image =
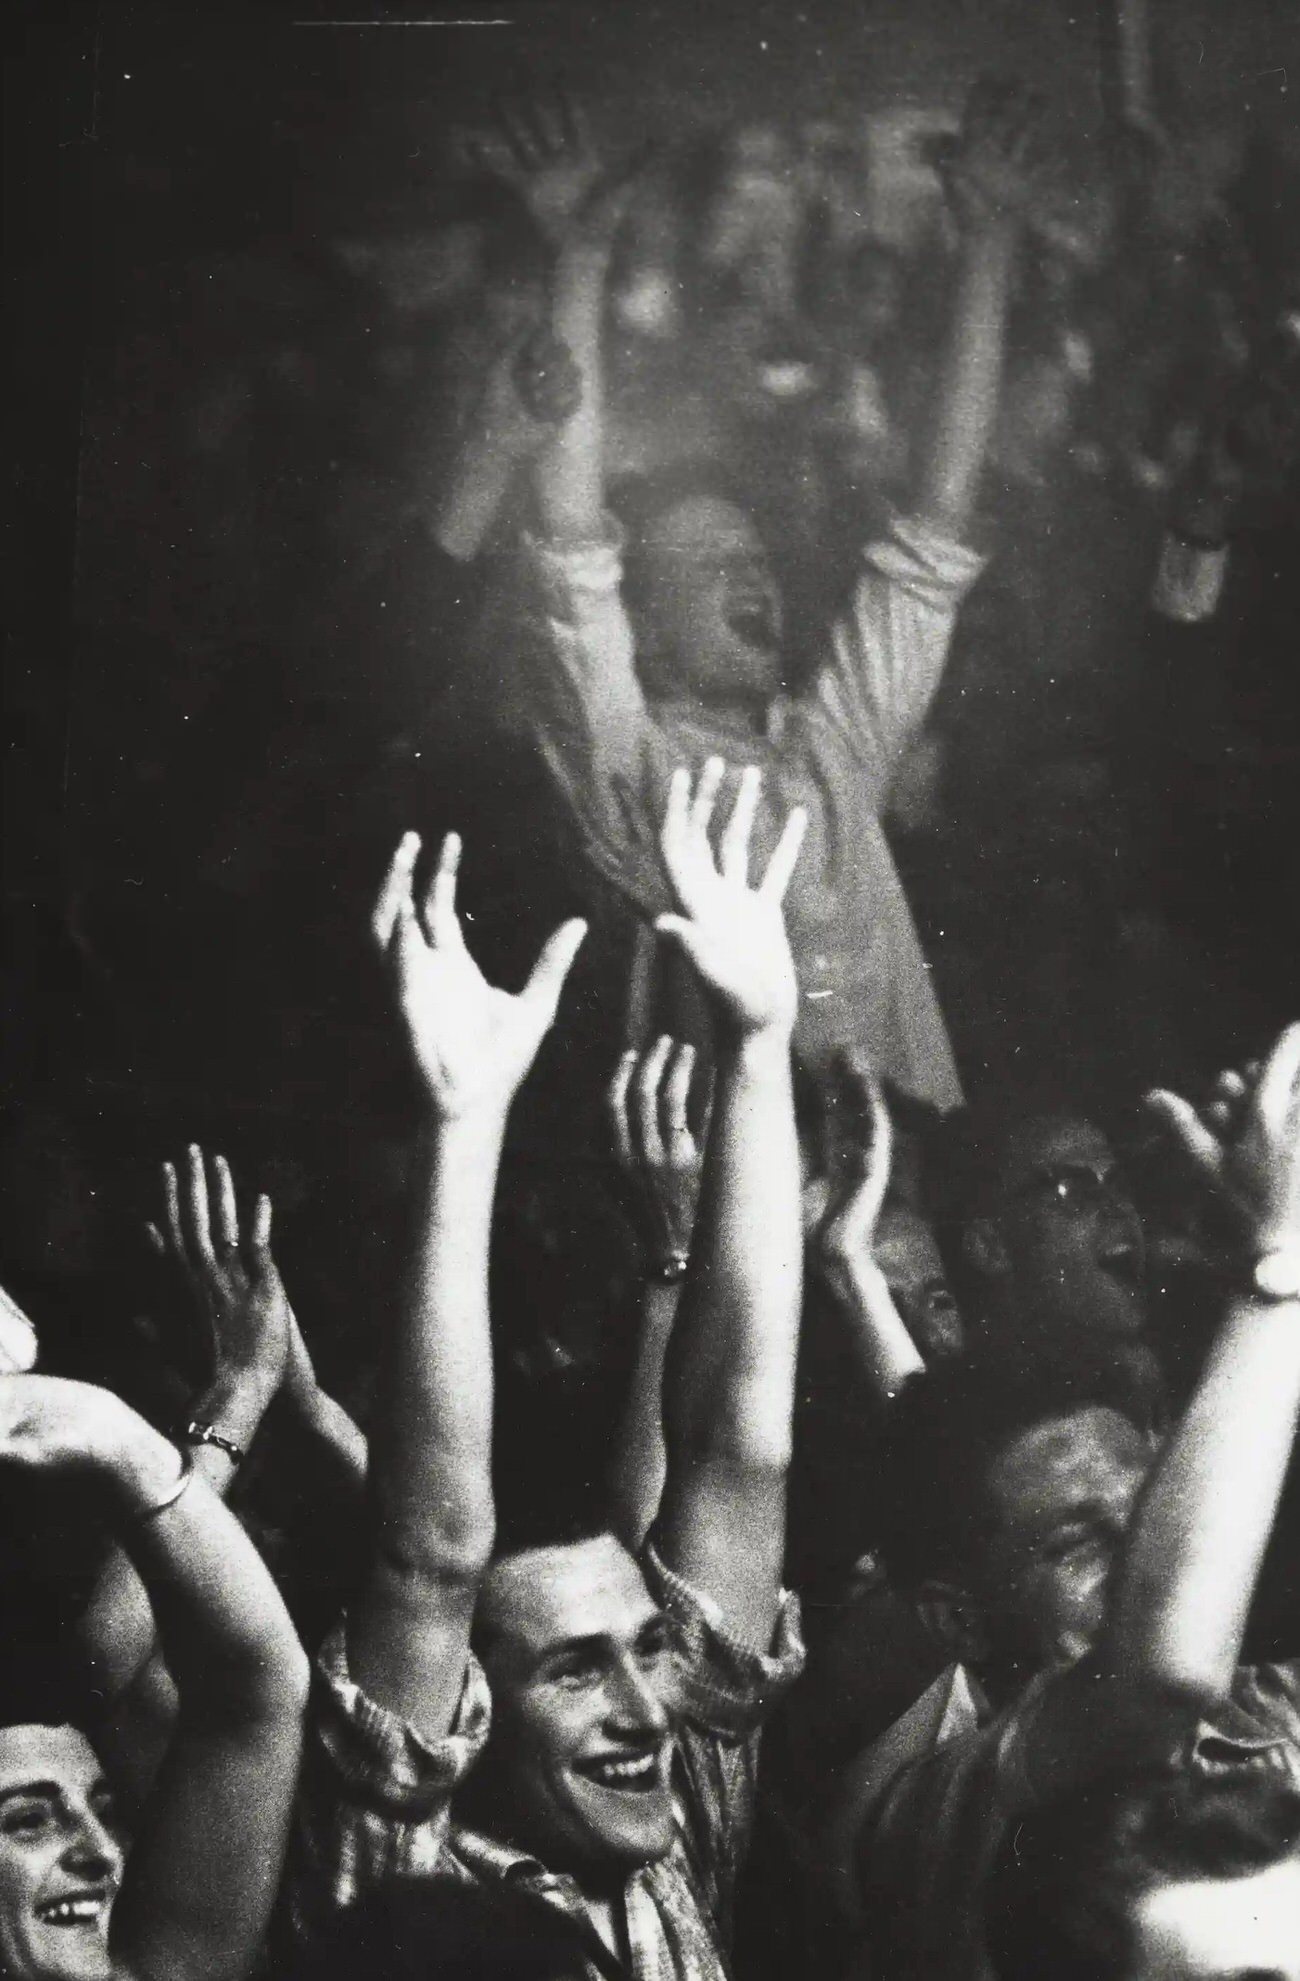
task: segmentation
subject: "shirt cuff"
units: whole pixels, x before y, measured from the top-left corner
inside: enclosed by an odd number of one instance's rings
[[[525,530],[522,537],[524,553],[540,584],[548,615],[559,618],[571,617],[569,602],[577,595],[602,596],[617,592],[622,580],[625,533],[615,517],[605,515],[599,536],[583,540],[542,539]]]
[[[490,1727],[491,1703],[486,1678],[476,1658],[469,1656],[460,1700],[448,1733],[439,1740],[428,1740],[413,1726],[370,1697],[352,1680],[347,1663],[346,1619],[341,1619],[326,1639],[318,1656],[311,1711],[313,1736],[353,1796],[417,1819],[445,1800],[463,1780],[485,1745]]]
[[[762,1652],[727,1630],[716,1603],[668,1568],[648,1541],[642,1549],[638,1560],[652,1597],[671,1615],[678,1628],[686,1718],[706,1730],[741,1740],[755,1730],[803,1672],[805,1660],[798,1596],[783,1591],[770,1650]]]
[[[919,517],[894,517],[886,536],[871,543],[865,553],[865,560],[885,576],[903,585],[933,588],[960,598],[972,587],[984,569],[988,559],[933,524]]]

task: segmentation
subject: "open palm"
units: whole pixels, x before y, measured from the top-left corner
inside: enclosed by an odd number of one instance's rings
[[[807,821],[802,807],[792,811],[760,882],[749,885],[749,844],[761,788],[761,774],[754,766],[743,771],[730,819],[723,829],[715,858],[708,831],[726,767],[716,757],[705,764],[693,793],[689,773],[682,768],[674,773],[660,842],[664,863],[680,912],[658,918],[656,926],[684,949],[726,1017],[745,1032],[792,1026],[797,1008],[797,982],[782,912],[783,898],[795,866]]]
[[[444,839],[436,871],[424,900],[417,907],[413,890],[414,867],[420,850],[419,836],[408,832],[395,853],[372,918],[373,936],[387,963],[417,1071],[442,1118],[456,1118],[486,1106],[507,1107],[527,1073],[554,1018],[561,989],[586,928],[579,920],[566,923],[548,940],[524,989],[515,996],[490,985],[466,948],[454,900],[462,842],[453,834]]]

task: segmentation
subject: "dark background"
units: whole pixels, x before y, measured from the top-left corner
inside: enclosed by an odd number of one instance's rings
[[[489,959],[511,969],[572,900],[518,769],[439,713],[437,695],[456,670],[456,632],[409,522],[446,435],[436,364],[449,320],[403,277],[402,242],[466,218],[465,187],[446,163],[448,129],[486,115],[497,92],[562,74],[627,132],[912,103],[955,106],[981,68],[1013,69],[1051,92],[1063,150],[1084,169],[1100,128],[1095,15],[1089,0],[925,0],[571,5],[505,0],[441,11],[510,21],[509,27],[294,25],[365,13],[305,0],[296,8],[33,8],[7,28],[8,283],[17,343],[5,718],[6,1141],[0,1271],[20,1295],[85,1335],[88,1301],[130,1309],[141,1281],[131,1238],[157,1159],[194,1137],[224,1148],[282,1206],[289,1275],[345,1338],[381,1300],[403,1164],[404,1120],[363,940],[367,900],[397,830],[469,823],[467,891]],[[1073,576],[1049,591],[1047,625],[1085,684],[1095,671],[1115,777],[1140,814],[1145,894],[1212,982],[1197,1037],[1226,1021],[1225,1057],[1294,1000],[1298,728],[1295,506],[1282,501],[1252,519],[1219,621],[1172,637],[1144,619],[1142,574],[1153,531],[1105,501],[1056,520]],[[615,1250],[585,1158],[593,1082],[613,1037],[597,944],[520,1134],[519,1216],[540,1263],[522,1305],[579,1308]],[[1250,123],[1296,158],[1292,88],[1300,92],[1300,13],[1280,0],[1155,7],[1163,91],[1173,119],[1213,144]],[[912,860],[949,1002],[966,984],[967,953],[943,949],[945,854],[920,847]],[[1045,652],[1023,698],[1054,707],[1057,667]],[[562,1213],[536,1208],[559,1163],[571,1184]]]

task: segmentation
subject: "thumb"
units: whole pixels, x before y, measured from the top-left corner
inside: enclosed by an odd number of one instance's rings
[[[585,920],[575,919],[565,923],[547,939],[521,995],[525,1000],[546,1010],[553,1017],[569,971],[587,931]]]
[[[1169,1091],[1156,1089],[1146,1095],[1145,1104],[1165,1121],[1196,1166],[1209,1177],[1217,1179],[1222,1171],[1223,1153],[1221,1145],[1202,1121],[1194,1108],[1183,1098]]]

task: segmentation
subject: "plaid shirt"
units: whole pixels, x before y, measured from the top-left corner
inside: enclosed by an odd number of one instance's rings
[[[862,1044],[880,1074],[943,1110],[961,1104],[959,1080],[918,937],[880,820],[894,773],[920,732],[942,676],[958,608],[983,567],[977,554],[919,519],[901,519],[862,553],[848,609],[832,626],[823,663],[809,692],[775,697],[762,738],[697,701],[647,703],[637,677],[632,632],[621,597],[621,551],[613,525],[605,540],[568,547],[526,539],[525,621],[517,635],[528,651],[528,721],[592,866],[640,916],[650,920],[670,907],[657,849],[659,824],[672,770],[680,763],[697,772],[710,755],[763,767],[764,784],[755,831],[755,860],[761,870],[793,805],[807,808],[808,829],[785,907],[802,992],[796,1042],[801,1057],[818,1064],[844,1045]]]
[[[592,1916],[578,1884],[523,1853],[457,1821],[452,1799],[488,1740],[491,1706],[485,1675],[471,1656],[456,1720],[446,1738],[432,1743],[359,1690],[348,1675],[343,1625],[332,1633],[318,1660],[289,1866],[287,1901],[292,1931],[297,1939],[327,1937],[332,1916],[381,1882],[392,1877],[438,1876],[478,1883],[515,1881],[592,1932]],[[752,1822],[761,1720],[803,1669],[797,1599],[785,1597],[771,1655],[757,1654],[724,1631],[711,1604],[665,1567],[648,1546],[640,1562],[651,1593],[678,1623],[684,1709],[674,1771],[675,1839],[666,1857],[632,1874],[624,1889],[623,1902],[631,1981],[724,1981],[734,1894]],[[599,1969],[578,1957],[574,1981],[597,1981]]]

